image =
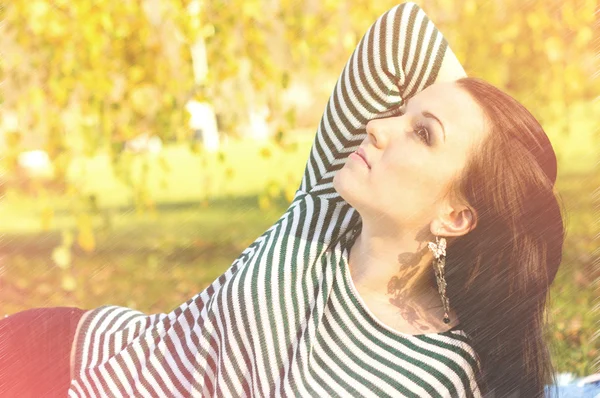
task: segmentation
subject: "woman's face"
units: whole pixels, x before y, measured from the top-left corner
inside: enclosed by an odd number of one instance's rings
[[[356,153],[349,156],[343,168],[336,173],[333,181],[334,187],[341,196],[360,213],[362,218],[369,217],[401,226],[421,226],[449,208],[441,200],[453,177],[461,172],[466,164],[470,151],[481,145],[486,130],[484,113],[476,102],[453,82],[445,82],[431,85],[410,99],[398,116],[372,120],[366,126],[367,136],[360,146],[365,155],[368,165]]]

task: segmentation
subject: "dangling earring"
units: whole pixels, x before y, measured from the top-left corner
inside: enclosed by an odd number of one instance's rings
[[[434,256],[433,265],[437,282],[439,294],[440,294],[445,313],[443,320],[447,325],[450,321],[448,313],[449,311],[449,300],[446,294],[446,283],[444,275],[444,271],[446,254],[446,241],[444,237],[440,239],[436,234],[436,243],[428,242],[428,248],[432,251]]]

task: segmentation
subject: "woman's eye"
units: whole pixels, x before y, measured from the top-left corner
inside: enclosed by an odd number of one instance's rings
[[[416,127],[415,131],[414,131],[419,137],[426,145],[430,145],[430,134],[428,130],[424,125],[420,124],[419,123]],[[397,114],[395,115],[401,116],[405,114],[406,112],[406,104],[403,104],[403,105],[397,108],[395,113]]]
[[[415,131],[420,138],[425,144],[429,145],[429,133],[427,129],[425,127],[419,126]]]

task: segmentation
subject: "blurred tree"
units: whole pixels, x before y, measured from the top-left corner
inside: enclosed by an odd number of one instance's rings
[[[3,111],[17,113],[18,129],[14,134],[41,142],[57,165],[57,178],[62,179],[70,158],[79,153],[92,154],[103,148],[111,153],[116,167],[122,160],[123,142],[143,133],[156,134],[164,140],[191,139],[184,104],[192,96],[213,103],[222,127],[231,134],[246,122],[253,108],[267,105],[272,129],[279,143],[284,142],[281,138],[296,122],[294,114],[280,98],[294,80],[313,84],[315,76],[337,75],[367,28],[384,11],[396,5],[398,1],[290,0],[93,0],[76,1],[12,0],[1,12],[5,15],[0,43],[5,57],[2,62],[3,92]],[[597,0],[500,0],[481,2],[473,0],[423,0],[418,2],[444,33],[469,74],[485,78],[519,98],[539,119],[560,117],[568,127],[568,104],[575,100],[595,98],[598,92],[598,79],[592,79],[598,68],[592,43],[597,15]],[[200,79],[194,73],[191,50],[200,46],[208,64],[207,74]],[[3,161],[10,163],[16,158],[9,150]],[[21,145],[8,146],[14,151],[20,150]]]

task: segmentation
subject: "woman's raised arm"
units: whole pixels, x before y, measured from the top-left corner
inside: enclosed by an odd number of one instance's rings
[[[366,33],[351,56],[338,80],[321,119],[300,186],[300,190],[312,194],[329,197],[339,196],[333,187],[333,174],[343,166],[348,155],[357,149],[366,136],[365,126],[369,120],[391,114],[408,99],[434,82],[456,80],[467,75],[442,34],[418,5],[411,1],[396,6],[379,17]]]

